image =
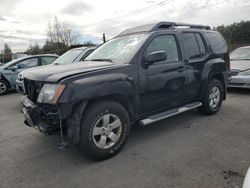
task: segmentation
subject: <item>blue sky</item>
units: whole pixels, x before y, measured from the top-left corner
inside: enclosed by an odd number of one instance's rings
[[[3,47],[3,43],[7,42],[14,52],[26,50],[30,43],[36,43],[43,45],[46,38],[46,29],[49,21],[53,21],[54,17],[57,16],[59,20],[72,23],[81,33],[80,42],[89,41],[97,43],[101,41],[102,33],[106,33],[107,38],[111,38],[118,34],[123,30],[127,28],[143,24],[161,21],[174,21],[200,24],[204,24],[212,26],[217,26],[223,24],[227,25],[232,23],[250,19],[250,0],[135,0],[93,0],[89,1],[85,0],[44,0],[40,1],[34,0],[0,0],[0,51]]]

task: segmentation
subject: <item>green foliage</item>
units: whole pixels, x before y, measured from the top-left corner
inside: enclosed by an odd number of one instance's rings
[[[12,50],[11,52],[11,49],[7,43],[5,43],[4,46],[4,54],[11,54]]]
[[[240,21],[242,22],[232,24],[227,26],[222,25],[215,28],[214,29],[220,32],[226,40],[229,46],[242,46],[243,44],[248,45],[246,44],[250,44],[250,21]]]
[[[35,45],[30,44],[30,45],[26,52],[27,53],[31,55],[41,54],[39,53],[41,53],[41,49],[39,45],[38,44],[37,42]]]

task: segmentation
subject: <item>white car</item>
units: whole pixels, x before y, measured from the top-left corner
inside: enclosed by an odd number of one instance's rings
[[[243,184],[243,188],[250,188],[250,168],[249,168],[245,177],[245,179]]]
[[[229,83],[228,87],[247,88],[249,88],[250,90],[250,46],[244,46],[246,47],[242,47],[238,48],[231,53],[230,56],[230,74]]]

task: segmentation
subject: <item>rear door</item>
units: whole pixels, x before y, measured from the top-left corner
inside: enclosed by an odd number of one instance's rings
[[[207,47],[204,39],[201,33],[197,32],[183,32],[182,34],[181,32],[182,41],[184,52],[184,56],[185,60],[183,60],[187,63],[188,67],[188,81],[187,98],[187,102],[197,100],[198,96],[199,96],[199,92],[202,82],[201,77],[203,68],[206,62],[209,60],[209,56]]]
[[[166,109],[181,104],[185,99],[185,95],[187,80],[187,68],[185,64],[182,59],[180,51],[180,46],[178,41],[178,37],[174,34],[164,34],[153,37],[142,54],[141,65],[143,64],[148,54],[154,52],[161,51],[165,51],[167,55],[167,60],[154,63],[154,64],[147,67],[140,66],[139,80],[140,84],[140,92],[141,110],[143,114],[158,111],[162,109]]]

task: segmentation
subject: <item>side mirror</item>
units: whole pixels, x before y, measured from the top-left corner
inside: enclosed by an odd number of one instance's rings
[[[12,66],[7,69],[13,71],[14,71],[18,69],[18,66],[14,65],[16,66]]]
[[[152,52],[148,55],[147,59],[147,63],[150,65],[156,62],[167,60],[167,55],[165,51],[155,51],[157,52]]]

